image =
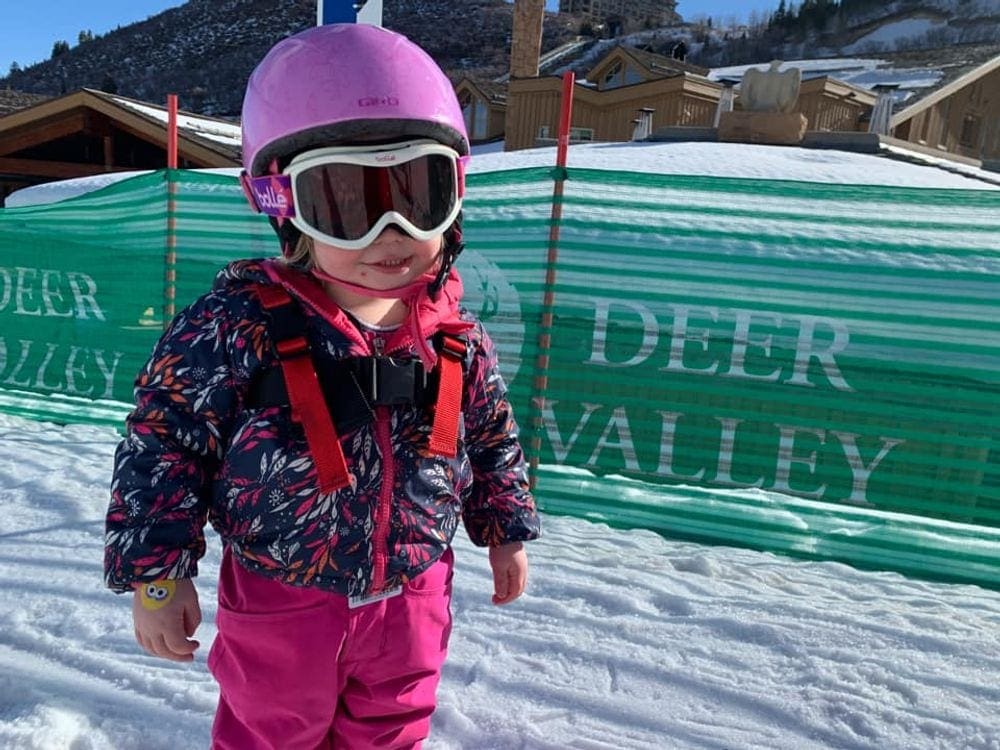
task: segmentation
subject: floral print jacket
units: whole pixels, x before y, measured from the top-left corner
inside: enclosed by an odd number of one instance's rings
[[[293,585],[309,585],[352,596],[394,587],[425,570],[447,550],[461,518],[473,543],[483,546],[533,539],[539,535],[539,519],[528,486],[525,461],[492,343],[479,322],[464,311],[453,311],[469,328],[457,457],[434,456],[427,448],[430,420],[427,410],[410,405],[376,407],[374,420],[339,435],[351,477],[349,487],[325,494],[318,489],[315,466],[300,425],[292,421],[290,406],[255,407],[247,402],[248,386],[262,368],[279,367],[257,290],[259,284],[274,283],[275,261],[243,260],[221,270],[211,291],[177,314],[135,382],[136,407],[128,418],[126,435],[116,452],[106,535],[105,572],[107,586],[117,591],[130,591],[134,582],[194,577],[205,549],[204,524],[208,520],[246,568]],[[310,277],[285,269],[284,277],[301,276],[296,284],[283,284],[301,305],[314,361],[371,355],[371,345],[340,309],[327,300]],[[397,357],[413,353],[412,341],[400,336],[384,353]],[[454,271],[448,285],[461,287]]]

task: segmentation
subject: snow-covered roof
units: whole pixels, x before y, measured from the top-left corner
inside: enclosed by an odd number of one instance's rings
[[[895,87],[894,97],[898,105],[904,105],[916,96],[918,91],[935,89],[944,77],[944,71],[938,68],[897,68],[883,58],[832,58],[830,59],[784,61],[779,69],[784,70],[799,68],[803,80],[822,77],[829,77],[863,88],[872,90],[879,86]],[[768,64],[752,64],[711,69],[708,78],[717,81],[740,81],[748,69],[768,70]]]
[[[241,129],[239,124],[189,113],[178,113],[177,122],[178,130],[226,145],[237,150],[241,149]],[[123,97],[109,95],[110,99],[121,106],[134,110],[165,124],[169,121],[167,108]]]
[[[874,89],[879,86],[893,86],[896,111],[909,107],[994,60],[1000,59],[1000,44],[979,44],[975,45],[956,45],[946,48],[887,52],[869,57],[841,57],[784,61],[779,69],[797,68],[801,70],[803,80],[825,76],[867,89]],[[769,62],[713,68],[707,77],[716,81],[740,81],[744,73],[751,68],[768,69]]]
[[[18,128],[33,128],[37,123],[65,116],[76,108],[93,109],[114,120],[123,122],[134,131],[141,130],[149,139],[163,138],[168,120],[167,106],[154,104],[89,88],[83,88],[59,97],[47,98],[16,110],[0,118],[0,130],[9,132]],[[238,164],[241,150],[241,126],[235,122],[184,112],[178,112],[178,133],[181,152],[202,151],[197,163],[222,166]]]
[[[178,132],[180,136],[205,142],[216,151],[223,151],[233,158],[237,157],[241,150],[241,129],[239,123],[179,111],[177,118]],[[168,122],[169,115],[167,107],[91,89],[84,89],[89,93],[97,96],[117,107],[134,112],[145,118],[165,127]]]

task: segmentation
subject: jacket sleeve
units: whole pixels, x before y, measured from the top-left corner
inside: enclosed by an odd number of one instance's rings
[[[497,546],[510,542],[536,539],[540,534],[540,520],[529,486],[526,464],[505,383],[500,373],[493,343],[480,323],[469,335],[473,351],[467,377],[466,427],[465,442],[473,473],[472,489],[463,504],[463,520],[470,539],[478,546]]]
[[[229,355],[229,344],[240,332],[229,324],[224,306],[217,295],[208,294],[177,315],[155,347],[151,357],[137,377],[134,394],[136,406],[127,419],[126,434],[115,454],[109,511],[106,518],[105,585],[119,592],[131,590],[133,582],[195,577],[198,561],[205,551],[204,527],[210,500],[211,481],[219,462],[237,398],[233,363]]]

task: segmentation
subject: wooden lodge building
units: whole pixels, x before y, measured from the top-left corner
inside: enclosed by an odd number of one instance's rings
[[[945,50],[933,58],[945,73],[938,86],[926,92],[923,96],[909,100],[896,110],[890,122],[894,137],[918,146],[973,160],[981,160],[985,165],[1000,171],[1000,44],[966,45]],[[927,51],[914,51],[901,56],[907,63],[933,64]],[[941,57],[946,55],[948,61],[943,65]]]
[[[55,98],[0,89],[0,205],[15,190],[49,181],[121,171],[156,169],[166,167],[167,108],[91,89],[83,89]],[[571,141],[625,141],[647,137],[656,139],[669,129],[698,131],[700,139],[711,138],[723,108],[740,109],[739,77],[727,78],[681,60],[618,44],[592,65],[575,85]],[[915,71],[936,73],[934,83],[896,90],[887,135],[864,135],[875,144],[887,142],[1000,172],[1000,47],[999,43],[880,54],[904,78]],[[455,86],[473,144],[504,140],[507,151],[553,144],[557,135],[562,85],[560,76],[539,75],[541,28],[541,3],[515,3],[511,72],[506,81],[482,82],[463,77]],[[815,64],[809,76],[803,75],[796,107],[807,118],[809,134],[865,134],[870,130],[879,95],[875,91],[840,80],[835,73],[819,74]],[[178,157],[181,168],[238,167],[240,163],[240,129],[238,123],[181,112],[178,118]]]
[[[113,172],[164,168],[167,164],[167,111],[164,107],[90,89],[82,89],[55,99],[21,94],[16,99],[23,105],[0,116],[0,203],[15,190],[46,182]],[[240,164],[240,129],[237,123],[184,113],[178,113],[178,164],[181,168],[234,167]],[[0,102],[14,100],[12,92],[0,92]]]
[[[593,65],[575,85],[571,141],[623,141],[671,127],[714,128],[722,108],[740,109],[739,80],[713,80],[709,71],[681,60],[618,44]],[[879,54],[893,65],[908,72],[925,68],[934,70],[941,76],[938,85],[896,92],[887,136],[938,155],[995,168],[1000,159],[1000,44],[987,45],[958,45],[945,49]],[[507,151],[552,143],[557,134],[562,82],[559,76],[539,74],[539,54],[543,4],[518,0],[515,8],[510,75],[505,83],[480,83],[464,78],[458,88],[473,143],[504,139]],[[807,118],[810,132],[863,133],[870,131],[879,92],[827,75],[803,76],[796,109]]]

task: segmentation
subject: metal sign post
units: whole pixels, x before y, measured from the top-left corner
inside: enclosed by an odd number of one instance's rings
[[[364,23],[378,26],[382,26],[382,0],[317,0],[317,25],[322,25],[336,23]]]

